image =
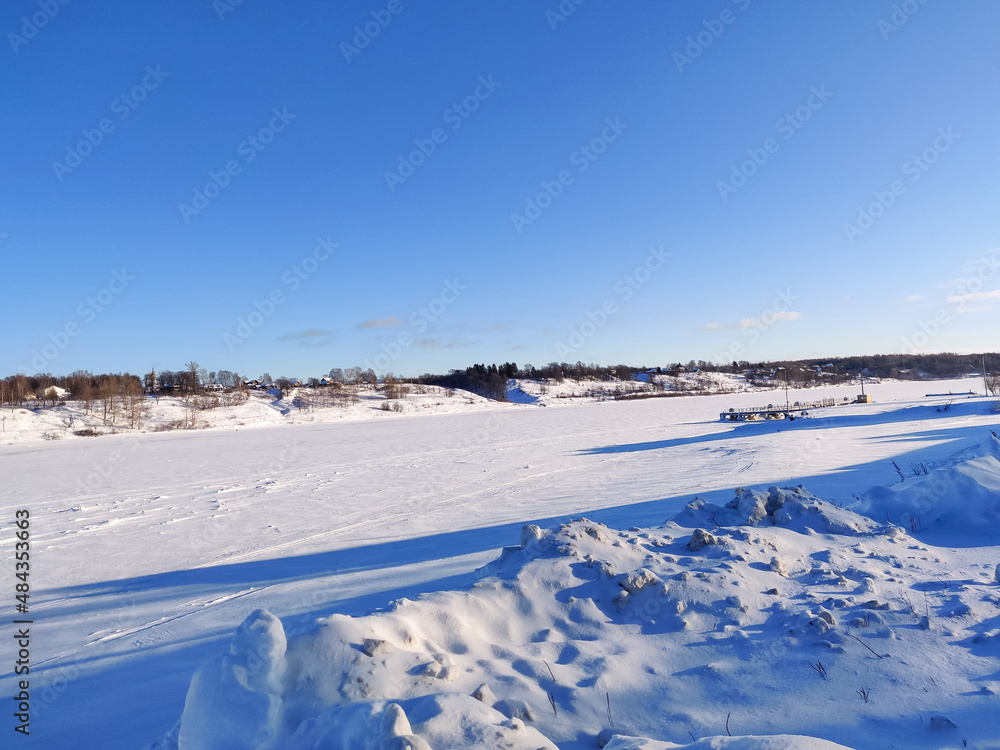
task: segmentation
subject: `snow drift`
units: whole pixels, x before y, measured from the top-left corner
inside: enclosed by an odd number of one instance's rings
[[[908,478],[896,485],[875,487],[868,490],[859,502],[851,506],[853,510],[877,520],[885,519],[909,529],[924,538],[958,546],[983,543],[997,543],[1000,526],[1000,441],[994,432],[986,442],[959,452],[941,462],[916,468],[923,473]]]

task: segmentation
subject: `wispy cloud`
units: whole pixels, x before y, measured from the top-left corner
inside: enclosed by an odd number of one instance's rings
[[[399,318],[393,317],[387,317],[385,318],[369,319],[357,325],[356,328],[364,330],[364,329],[383,328],[392,328],[401,326],[402,322]]]
[[[415,340],[414,344],[417,348],[426,349],[444,349],[461,348],[471,346],[474,342],[456,342],[442,343],[439,339],[433,338],[423,338]]]
[[[983,312],[988,312],[994,310],[992,302],[1000,299],[1000,289],[987,292],[972,292],[964,294],[952,294],[947,297],[947,301],[956,306],[955,311],[959,314],[969,314]]]
[[[921,301],[924,299],[922,295],[918,294],[912,294],[905,297],[903,301],[908,303],[912,303]]]
[[[948,302],[954,304],[964,304],[970,302],[980,302],[990,300],[1000,300],[1000,289],[988,292],[978,292],[963,294],[955,294],[947,297]]]
[[[793,321],[801,319],[801,313],[797,311],[776,311],[767,316],[766,320],[762,318],[742,318],[738,323],[721,324],[717,322],[709,322],[699,326],[699,330],[705,332],[728,330],[744,330],[758,328],[766,328],[778,321]]]
[[[1000,261],[1000,251],[991,249],[975,260],[965,262],[962,266],[963,271],[973,272],[978,271],[985,265],[993,266]]]
[[[277,337],[275,341],[284,342],[297,342],[306,345],[320,345],[326,343],[332,334],[330,331],[319,329],[311,329],[305,331],[294,333],[285,334]]]

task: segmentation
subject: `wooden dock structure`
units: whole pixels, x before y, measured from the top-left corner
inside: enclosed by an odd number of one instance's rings
[[[853,402],[846,398],[839,403],[836,399],[830,398],[806,403],[797,401],[793,404],[784,406],[769,404],[765,407],[754,407],[737,409],[732,408],[725,412],[720,413],[720,421],[751,421],[781,419],[787,419],[792,420],[798,417],[807,415],[810,410],[822,408],[826,408]]]

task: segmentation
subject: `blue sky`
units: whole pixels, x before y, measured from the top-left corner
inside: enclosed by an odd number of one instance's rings
[[[997,350],[999,187],[1000,61],[995,42],[1000,6],[987,2],[609,2],[300,2],[181,0],[107,5],[68,0],[10,0],[2,10],[3,179],[0,185],[1,373],[179,369],[192,358],[210,369],[304,377],[355,365],[411,376],[490,361],[667,364],[674,361],[797,358],[869,353]]]

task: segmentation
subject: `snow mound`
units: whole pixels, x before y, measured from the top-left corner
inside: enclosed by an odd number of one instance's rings
[[[179,736],[180,747],[190,750],[237,750],[241,748],[263,748],[272,746],[281,729],[281,682],[285,666],[286,639],[280,620],[266,610],[256,610],[241,624],[233,638],[229,654],[215,658],[196,672],[186,697]]]
[[[427,685],[446,684],[458,676],[454,661],[445,654],[435,654],[428,662],[425,654],[398,650],[387,639],[362,637],[371,627],[369,621],[335,616],[324,622],[320,631],[288,648],[280,620],[266,610],[256,610],[237,628],[228,653],[209,662],[197,671],[189,688],[181,721],[177,746],[183,750],[424,750],[462,747],[513,750],[530,750],[554,748],[538,731],[524,724],[534,716],[524,700],[495,701],[488,688],[476,697],[443,691],[395,702],[386,696],[429,691],[405,683],[412,674]]]
[[[983,544],[995,544],[1000,532],[1000,441],[994,434],[987,441],[959,452],[939,463],[926,467],[926,473],[911,477],[895,485],[874,487],[864,493],[861,500],[851,506],[852,510],[877,520],[886,519],[924,538],[957,546],[973,546]]]
[[[803,533],[810,532],[847,535],[872,532],[879,526],[874,521],[855,512],[841,508],[817,498],[800,486],[792,488],[772,486],[765,492],[736,488],[734,499],[724,506],[718,506],[698,497],[671,521],[686,527],[776,525]]]

